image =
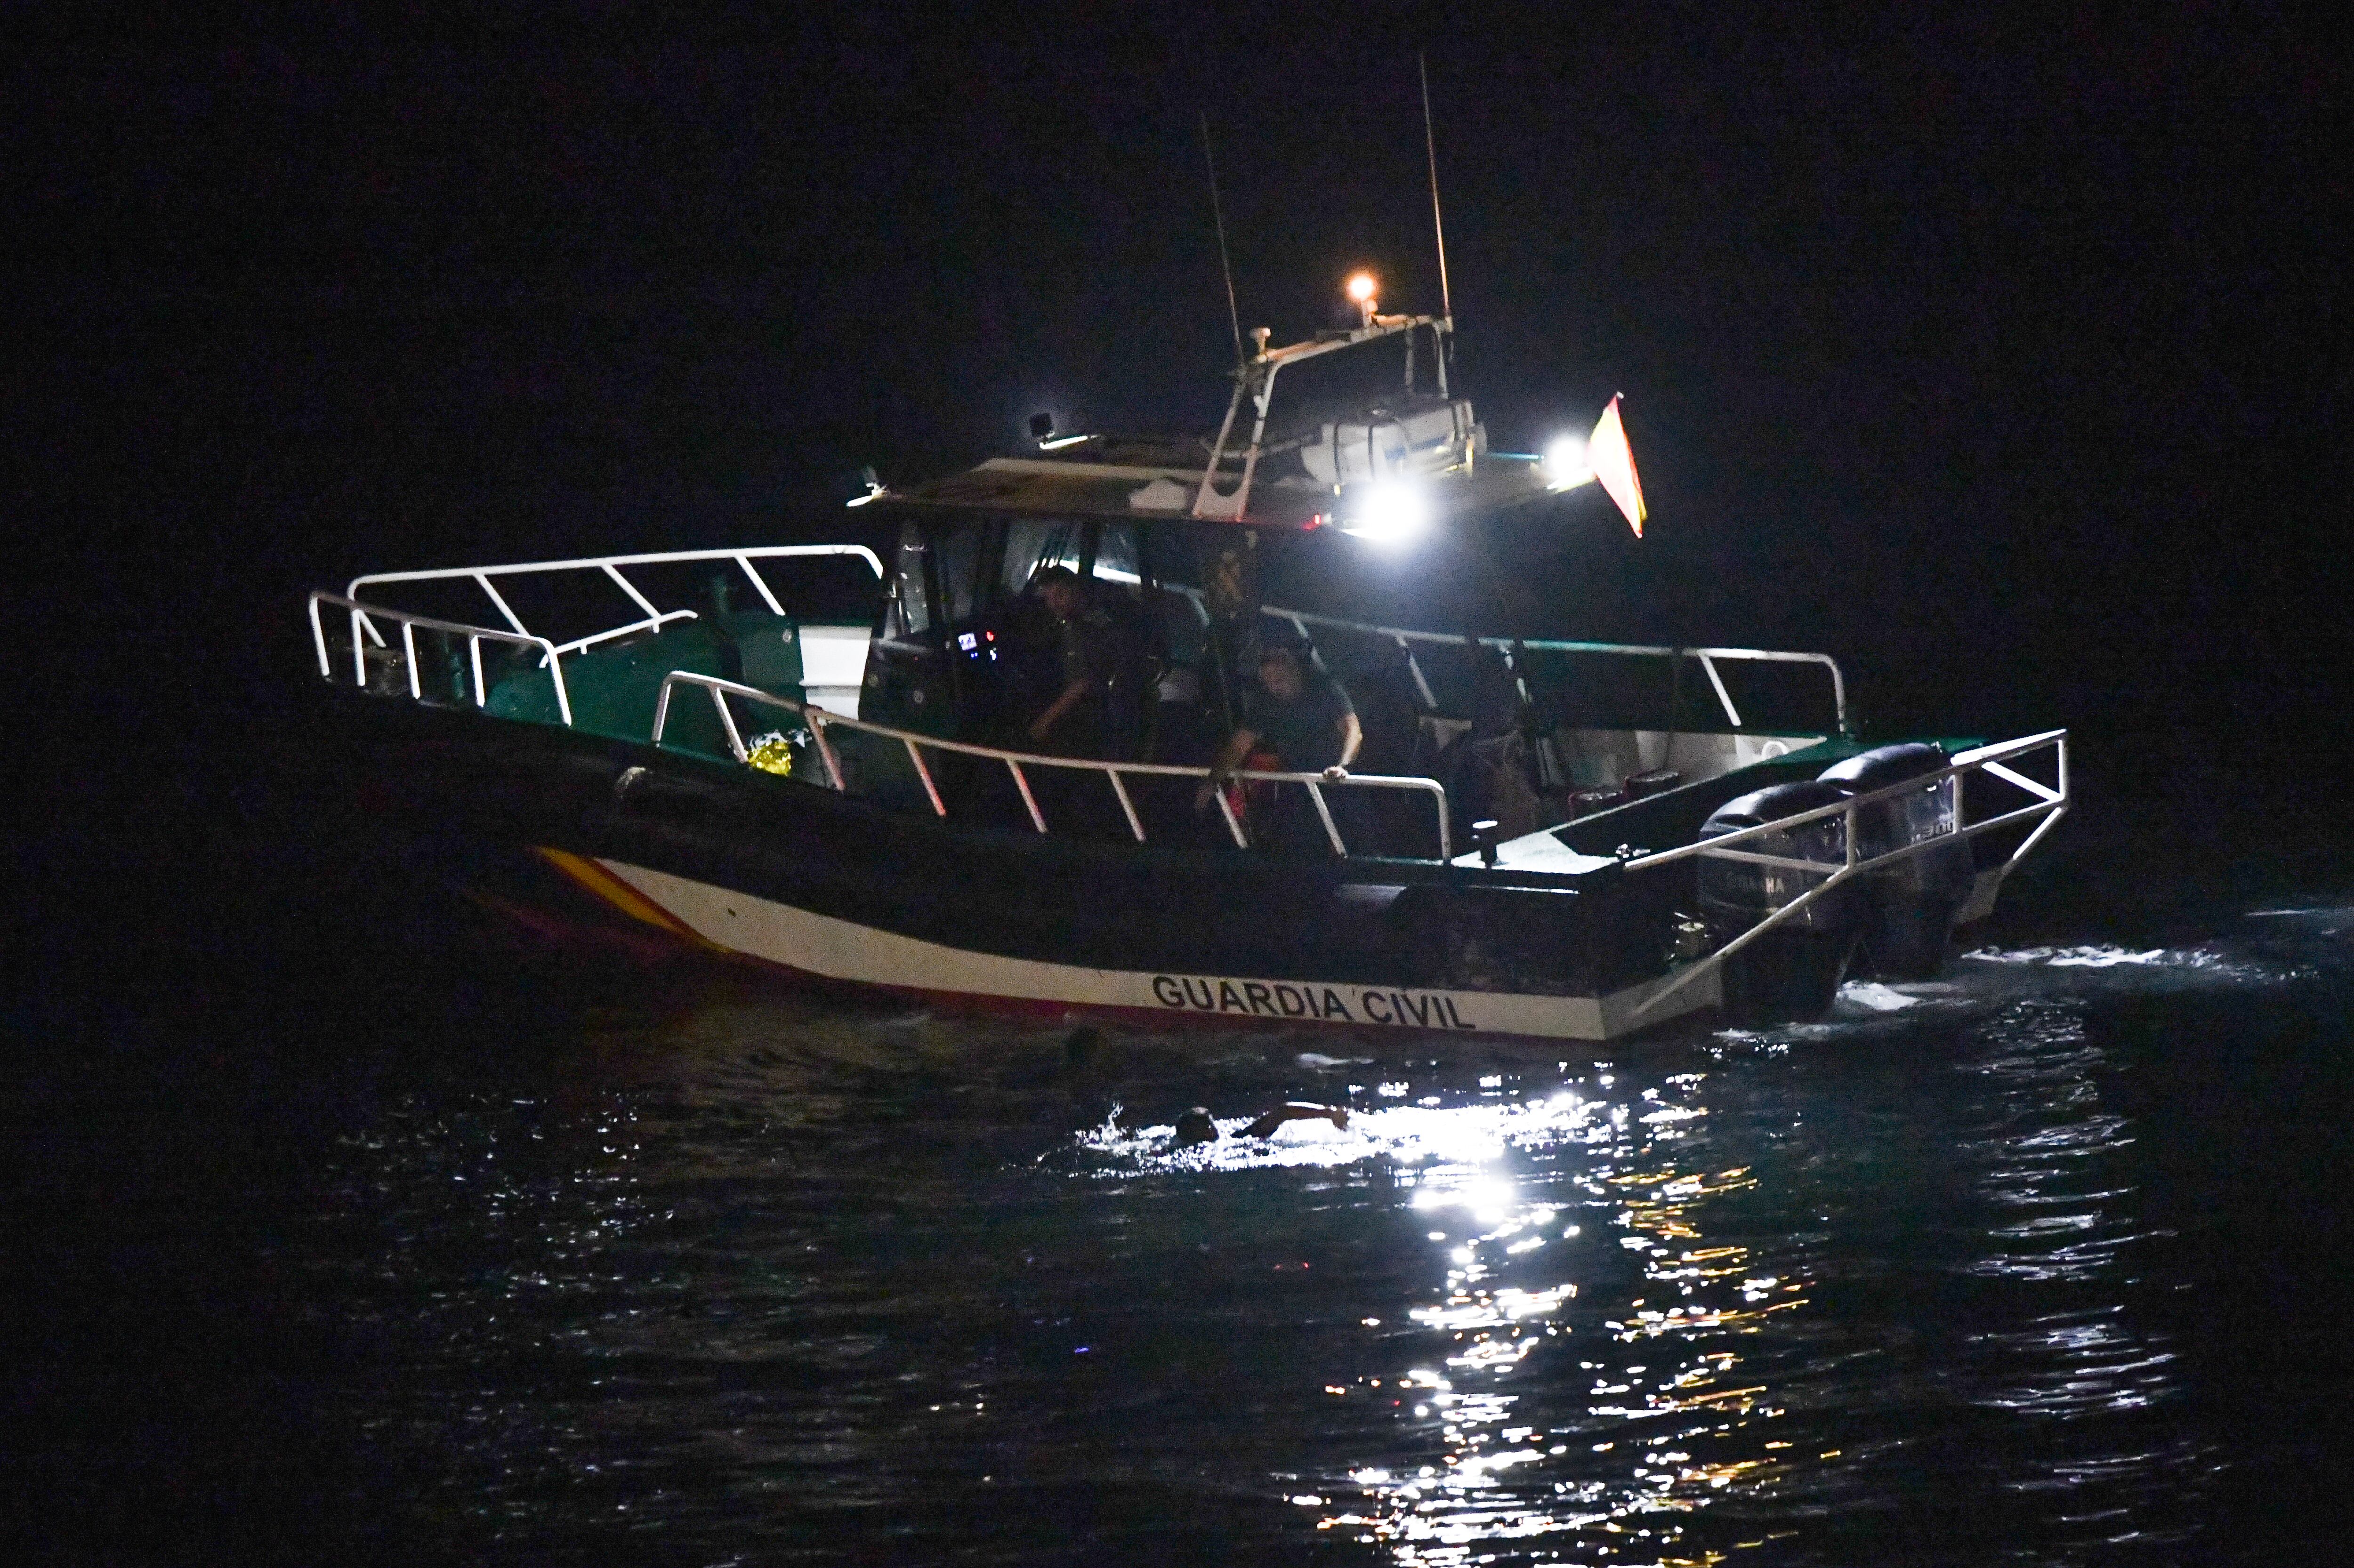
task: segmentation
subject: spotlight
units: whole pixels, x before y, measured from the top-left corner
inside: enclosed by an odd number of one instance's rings
[[[1373,485],[1357,500],[1341,525],[1344,533],[1384,545],[1399,544],[1422,535],[1428,527],[1431,518],[1428,497],[1417,487],[1394,482]]]
[[[1574,433],[1564,433],[1547,445],[1542,460],[1543,475],[1549,487],[1555,490],[1565,490],[1588,482],[1594,478],[1587,440]]]

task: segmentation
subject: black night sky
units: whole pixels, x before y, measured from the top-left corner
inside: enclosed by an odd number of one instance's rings
[[[281,983],[323,899],[309,849],[263,840],[293,811],[275,772],[311,657],[301,594],[366,570],[841,535],[857,470],[910,482],[1013,448],[1034,410],[1076,429],[1214,428],[1231,352],[1198,129],[1213,126],[1243,321],[1288,339],[1330,324],[1345,271],[1371,265],[1390,307],[1437,308],[1415,61],[1426,50],[1464,384],[1501,449],[1526,450],[1621,393],[1653,520],[1638,544],[1597,498],[1529,570],[1558,635],[1822,649],[1841,655],[1881,727],[2005,735],[2066,724],[2113,819],[2148,800],[2216,808],[2251,855],[2316,826],[2342,860],[2348,596],[2347,69],[2320,22],[2294,8],[2186,5],[937,8],[601,4],[578,7],[256,7],[162,23],[69,6],[13,17],[3,51],[12,260],[5,418],[19,699],[48,716],[18,736],[16,948],[41,972],[10,1013],[22,1046]],[[152,927],[140,902],[168,892],[181,916]]]
[[[1244,322],[1289,336],[1327,323],[1345,269],[1373,264],[1395,304],[1436,307],[1413,52],[1428,49],[1466,380],[1500,447],[1525,447],[1622,389],[1658,525],[1637,547],[1598,510],[1563,543],[1561,629],[1829,648],[1947,718],[1997,702],[2059,723],[2228,724],[2335,664],[2345,364],[2334,250],[2345,216],[2337,57],[2279,15],[2184,8],[2114,16],[2015,6],[1939,21],[1860,6],[1762,15],[1703,7],[1466,14],[1396,9],[1310,21],[1180,12],[890,13],[805,23],[752,7],[689,26],[616,5],[560,26],[330,9],[297,29],[259,24],[175,38],[80,37],[20,58],[13,88],[34,275],[15,446],[109,585],[62,570],[43,609],[110,623],[109,597],[236,622],[234,678],[265,689],[264,663],[296,662],[289,594],[361,568],[826,534],[859,466],[906,481],[1006,448],[1040,408],[1074,428],[1202,428],[1215,420],[1227,335],[1195,125],[1206,111],[1219,143]]]

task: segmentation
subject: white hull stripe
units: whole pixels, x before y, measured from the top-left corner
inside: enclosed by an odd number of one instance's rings
[[[1721,1000],[1714,972],[1638,1020],[1634,1010],[1662,980],[1649,981],[1600,998],[1452,991],[1320,981],[1273,980],[1100,969],[980,953],[898,935],[628,863],[604,859],[600,865],[680,922],[716,946],[827,979],[928,992],[1145,1012],[1256,1017],[1295,1022],[1592,1041],[1611,1038]]]

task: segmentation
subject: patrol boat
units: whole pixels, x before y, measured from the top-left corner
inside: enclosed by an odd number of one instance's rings
[[[1062,433],[1034,420],[1034,448],[903,490],[872,482],[847,515],[868,543],[779,545],[373,574],[308,597],[325,719],[379,811],[464,852],[487,897],[545,929],[727,956],[801,978],[1034,1013],[1601,1042],[1706,1010],[1761,1023],[1819,1014],[1845,978],[1932,975],[1958,927],[1988,914],[2006,876],[2069,809],[2066,733],[1865,746],[1856,738],[1840,666],[1827,653],[1577,641],[1430,626],[1436,603],[1384,625],[1362,609],[1369,571],[1410,582],[1416,550],[1470,548],[1505,519],[1586,526],[1604,490],[1640,536],[1644,503],[1615,398],[1590,434],[1535,455],[1492,452],[1469,401],[1451,390],[1452,316],[1381,314],[1364,284],[1355,324],[1278,347],[1254,332],[1216,435],[1189,440]],[[1279,632],[1352,694],[1365,745],[1344,777],[1258,766],[1213,779],[1212,753],[1244,705],[1258,645]],[[1096,693],[1104,755],[1048,755],[1024,730],[1060,679],[1034,583],[1053,566],[1076,575],[1121,653]],[[1384,378],[1355,402],[1275,401],[1312,361],[1347,362]]]

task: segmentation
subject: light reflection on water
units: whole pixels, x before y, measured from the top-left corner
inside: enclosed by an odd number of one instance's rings
[[[1741,1245],[1711,1245],[1701,1224],[1716,1202],[1758,1186],[1747,1167],[1712,1171],[1692,1134],[1707,1116],[1705,1071],[1670,1074],[1644,1088],[1624,1072],[1603,1072],[1586,1087],[1515,1102],[1360,1111],[1346,1130],[1297,1123],[1266,1144],[1225,1143],[1164,1157],[1230,1167],[1392,1160],[1407,1211],[1431,1226],[1421,1236],[1435,1299],[1408,1308],[1404,1325],[1364,1320],[1393,1359],[1389,1369],[1326,1391],[1394,1410],[1405,1452],[1373,1455],[1293,1500],[1318,1510],[1317,1527],[1388,1547],[1402,1563],[1468,1562],[1479,1542],[1636,1560],[1647,1553],[1672,1561],[1685,1516],[1737,1489],[1758,1489],[1790,1462],[1789,1445],[1766,1436],[1778,1410],[1767,1385],[1746,1377],[1741,1345],[1771,1315],[1803,1308],[1802,1286]],[[1634,1296],[1579,1295],[1597,1248],[1639,1259]],[[1156,1127],[1135,1138],[1097,1139],[1105,1152],[1149,1157],[1172,1129]]]
[[[481,1079],[420,1087],[345,1149],[321,1225],[362,1242],[309,1260],[334,1310],[381,1326],[388,1370],[353,1393],[391,1458],[439,1473],[459,1536],[522,1560],[652,1520],[676,1542],[790,1554],[838,1533],[899,1559],[1090,1560],[1209,1516],[1243,1556],[1335,1548],[1403,1563],[1981,1560],[2021,1542],[2075,1560],[2183,1541],[2225,1457],[2183,1399],[2183,1344],[2164,1302],[2187,1272],[2146,1193],[2148,1148],[2105,1012],[2153,972],[2264,991],[2295,968],[2240,956],[2228,964],[1980,962],[1934,986],[1882,989],[1808,1029],[1668,1041],[1596,1065],[1512,1054],[1337,1055],[1330,1036],[1101,1037],[1089,1051],[1055,1032],[735,997],[598,1022],[546,1093]],[[1294,1122],[1264,1141],[1235,1137],[1257,1109],[1298,1094],[1351,1106],[1348,1128]],[[1221,1111],[1218,1144],[1172,1152],[1170,1119],[1197,1098]]]

